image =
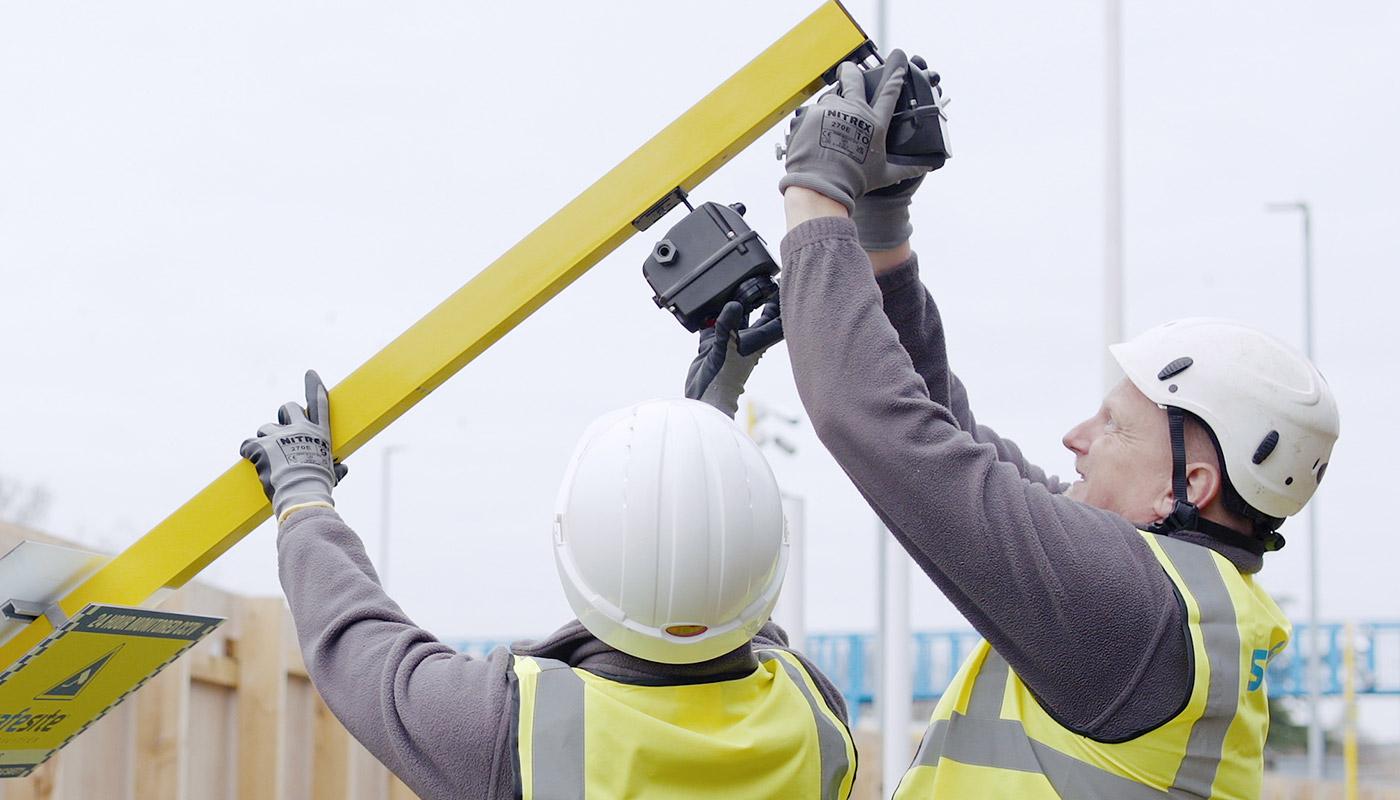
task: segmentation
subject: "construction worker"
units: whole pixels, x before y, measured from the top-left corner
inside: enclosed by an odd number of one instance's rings
[[[941,319],[910,247],[909,204],[924,177],[921,168],[888,164],[882,149],[906,59],[896,51],[874,102],[867,104],[855,66],[841,67],[842,94],[826,94],[792,135],[781,184],[789,229],[782,246],[781,310],[796,384],[815,431],[913,560],[985,638],[945,691],[896,798],[1254,798],[1260,795],[1268,716],[1264,668],[1289,639],[1290,624],[1255,579],[1265,553],[1283,546],[1277,527],[1307,503],[1324,475],[1339,428],[1337,407],[1325,380],[1308,360],[1267,334],[1233,322],[1195,319],[1166,324],[1110,349],[1125,374],[1093,415],[1063,436],[1081,479],[1069,486],[1028,462],[1015,445],[975,421],[964,386],[949,368]],[[843,130],[869,130],[865,141],[829,141],[816,119],[858,119]],[[1028,386],[1031,396],[1058,391],[1053,384]]]
[[[412,622],[383,590],[360,539],[333,509],[332,490],[344,472],[330,455],[330,399],[318,376],[306,373],[306,408],[290,402],[240,450],[255,465],[279,523],[279,569],[309,674],[324,701],[352,734],[423,799],[539,800],[632,798],[847,798],[857,764],[842,697],[807,659],[787,647],[785,632],[769,621],[787,564],[787,536],[777,482],[757,446],[714,407],[691,400],[655,400],[599,417],[579,443],[562,483],[553,520],[554,557],[567,600],[578,617],[541,641],[517,643],[478,659],[457,652]],[[756,357],[734,360],[711,381],[710,399],[729,404]],[[702,357],[718,343],[713,328],[702,337]]]

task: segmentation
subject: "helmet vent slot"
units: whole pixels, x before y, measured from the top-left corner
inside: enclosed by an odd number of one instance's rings
[[[1179,374],[1194,364],[1192,357],[1181,357],[1173,360],[1160,370],[1158,374],[1158,379],[1164,381],[1174,376]]]
[[[1275,430],[1271,430],[1261,441],[1252,457],[1252,462],[1257,465],[1262,463],[1275,449],[1279,440],[1279,432]]]

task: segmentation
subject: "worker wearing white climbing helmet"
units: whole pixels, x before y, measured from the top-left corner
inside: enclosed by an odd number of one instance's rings
[[[1282,546],[1279,524],[1306,504],[1325,474],[1339,426],[1336,405],[1324,379],[1308,360],[1267,334],[1230,321],[1183,320],[1156,328],[1112,350],[1127,376],[1110,391],[1098,411],[1063,437],[1081,479],[1070,486],[1028,462],[1017,446],[976,421],[965,388],[949,366],[944,327],[911,248],[910,204],[927,170],[887,162],[882,149],[896,88],[883,86],[869,105],[848,74],[853,90],[823,97],[792,135],[782,182],[789,229],[783,244],[782,317],[797,388],[817,434],[917,564],[984,637],[940,699],[913,762],[894,794],[898,798],[1250,798],[1259,796],[1268,718],[1264,669],[1289,638],[1289,623],[1254,578],[1267,552]],[[868,132],[860,141],[838,147],[845,128]],[[888,58],[890,81],[904,69],[902,53]],[[844,122],[828,132],[809,121],[829,117]],[[1032,394],[1060,388],[1028,385]]]
[[[777,483],[758,447],[715,407],[691,400],[652,400],[604,415],[583,436],[563,478],[553,519],[552,548],[568,602],[579,617],[541,641],[522,641],[478,659],[459,653],[413,623],[382,589],[361,542],[333,508],[331,492],[343,470],[331,455],[329,394],[315,373],[307,373],[307,409],[290,402],[241,449],[257,468],[279,523],[279,567],[310,677],[321,696],[350,732],[424,800],[471,797],[485,800],[644,797],[847,798],[854,778],[855,754],[841,695],[811,663],[788,647],[785,633],[769,621],[786,568],[788,542]],[[756,356],[732,363],[727,375],[751,369]],[[737,396],[743,377],[720,392]]]
[[[1240,534],[1262,541],[1266,549],[1276,549],[1283,543],[1276,531],[1285,518],[1299,512],[1322,481],[1339,426],[1337,407],[1325,381],[1308,360],[1272,336],[1253,328],[1226,320],[1195,318],[1166,323],[1109,349],[1138,393],[1165,411],[1169,424],[1174,480],[1186,479],[1189,488],[1184,493],[1174,484],[1170,498],[1159,498],[1164,519],[1179,515],[1178,525],[1192,523],[1194,515],[1227,541]],[[1097,487],[1086,480],[1070,488],[1069,496],[1108,508],[1108,500],[1093,501]],[[1196,494],[1212,507],[1203,515],[1190,498],[1192,478],[1198,482]],[[1070,449],[1095,424],[1090,420],[1087,431],[1074,430],[1065,439]],[[1199,463],[1195,470],[1189,469],[1188,451]],[[1253,542],[1239,541],[1240,546],[1258,548]]]

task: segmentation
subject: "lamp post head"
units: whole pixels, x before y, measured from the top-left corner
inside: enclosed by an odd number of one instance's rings
[[[1306,217],[1310,217],[1310,205],[1305,201],[1295,201],[1291,202],[1276,202],[1266,204],[1265,210],[1269,212],[1290,212],[1297,211],[1302,213]]]

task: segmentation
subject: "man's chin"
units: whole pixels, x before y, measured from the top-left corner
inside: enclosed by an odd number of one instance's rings
[[[1084,494],[1084,480],[1079,480],[1071,484],[1064,494],[1068,498],[1082,502]]]

